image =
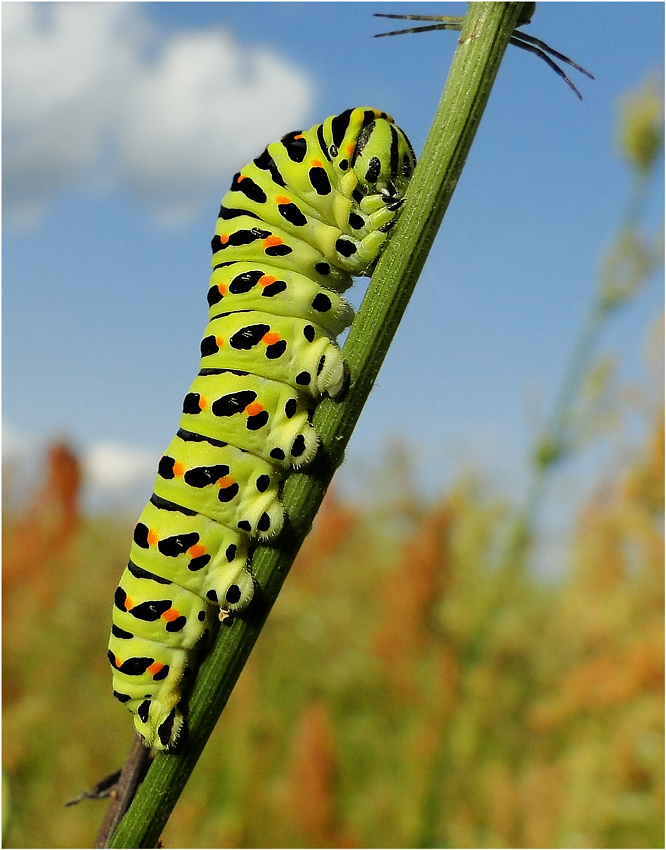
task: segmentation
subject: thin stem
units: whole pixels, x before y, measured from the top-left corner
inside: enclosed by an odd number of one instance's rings
[[[146,748],[140,735],[135,734],[128,757],[111,792],[112,800],[108,808],[95,843],[95,848],[106,848],[110,839],[130,805],[136,793],[137,789],[144,777],[150,764],[151,758],[149,750]]]
[[[636,266],[633,270],[634,280],[619,287],[613,285],[613,272],[628,259],[623,251],[623,237],[634,235],[638,239],[640,225],[650,186],[651,167],[644,170],[634,169],[634,180],[618,226],[617,236],[600,271],[598,284],[584,324],[572,351],[553,405],[553,409],[534,454],[530,482],[523,509],[515,521],[503,556],[506,564],[522,562],[533,533],[535,522],[542,503],[550,475],[557,464],[572,454],[575,437],[575,421],[576,405],[584,382],[589,372],[599,340],[611,315],[639,291],[644,281],[655,268],[655,256],[641,248],[644,256],[632,259]]]

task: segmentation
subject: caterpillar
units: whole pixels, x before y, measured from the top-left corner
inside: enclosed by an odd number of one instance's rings
[[[200,370],[184,399],[179,429],[159,462],[153,493],[135,526],[129,560],[115,593],[108,656],[112,668],[114,694],[134,715],[135,726],[147,745],[164,751],[175,747],[184,724],[181,700],[220,619],[239,613],[251,602],[255,586],[248,559],[253,541],[273,539],[285,521],[279,486],[287,473],[313,461],[319,441],[310,420],[314,407],[324,394],[339,399],[348,384],[348,373],[335,339],[351,322],[354,311],[342,295],[352,284],[352,276],[369,275],[401,208],[416,157],[406,136],[386,113],[362,106],[331,117],[307,130],[287,133],[236,174],[222,202],[212,243],[212,275],[208,290],[209,320],[201,344]]]
[[[536,3],[523,3],[517,22],[516,27],[509,40],[511,44],[534,54],[545,61],[550,68],[567,84],[581,101],[582,95],[563,69],[554,62],[551,56],[568,65],[594,81],[594,76],[568,57],[554,49],[541,40],[518,30],[518,28],[530,23],[536,8]],[[405,14],[374,13],[374,16],[392,19],[426,21],[435,22],[428,25],[377,34],[373,37],[384,37],[396,35],[441,30],[450,30],[461,31],[464,21],[464,17]]]

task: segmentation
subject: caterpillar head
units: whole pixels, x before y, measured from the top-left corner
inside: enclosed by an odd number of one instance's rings
[[[352,161],[352,170],[360,189],[365,195],[378,193],[390,198],[403,198],[416,163],[416,159],[412,146],[404,133],[390,121],[382,117],[365,125],[359,136]]]

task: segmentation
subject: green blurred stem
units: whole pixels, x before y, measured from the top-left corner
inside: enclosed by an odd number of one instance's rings
[[[569,450],[571,421],[574,413],[575,403],[592,360],[596,345],[610,311],[603,305],[600,299],[596,298],[588,314],[586,321],[576,342],[567,366],[555,401],[551,420],[537,450],[531,483],[526,501],[523,521],[530,529],[541,499],[546,478],[549,471]]]
[[[611,315],[633,297],[653,267],[649,257],[644,268],[631,288],[616,293],[608,284],[609,267],[621,264],[623,256],[614,256],[612,247],[606,268],[602,269],[596,293],[585,322],[569,359],[554,405],[551,420],[546,429],[535,454],[532,479],[522,521],[529,532],[539,507],[548,474],[555,465],[571,453],[573,437],[573,422],[576,403],[580,395],[581,388],[589,372],[599,339]],[[615,245],[621,245],[623,234],[637,234],[649,187],[649,173],[636,174],[631,191],[621,218]]]
[[[464,166],[500,64],[523,3],[471,3],[440,105],[408,192],[406,205],[386,251],[380,259],[343,351],[351,373],[351,387],[342,402],[323,401],[316,410],[313,422],[321,438],[321,449],[314,463],[303,472],[288,477],[282,498],[290,520],[274,546],[258,546],[252,561],[258,584],[256,596],[246,615],[222,626],[216,642],[200,668],[188,706],[188,734],[176,754],[158,754],[127,813],[111,840],[110,847],[154,847],[225,705],[251,651],[336,470],[401,319]]]

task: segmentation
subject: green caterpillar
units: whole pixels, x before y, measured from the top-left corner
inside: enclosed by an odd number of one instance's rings
[[[159,462],[154,491],[135,528],[129,562],[116,589],[108,656],[113,670],[114,695],[134,713],[135,726],[148,745],[165,751],[175,745],[184,722],[180,704],[184,683],[193,678],[199,659],[214,633],[216,621],[244,609],[252,599],[255,584],[247,565],[250,541],[277,536],[284,522],[279,485],[289,471],[313,461],[319,441],[309,419],[323,393],[337,399],[345,389],[348,372],[334,338],[352,322],[353,310],[340,294],[352,286],[352,276],[370,273],[400,209],[416,160],[408,138],[385,112],[359,107],[332,117],[306,131],[289,133],[236,174],[222,203],[212,244],[213,271],[208,292],[209,322],[201,343],[201,368],[184,401],[179,430]]]

